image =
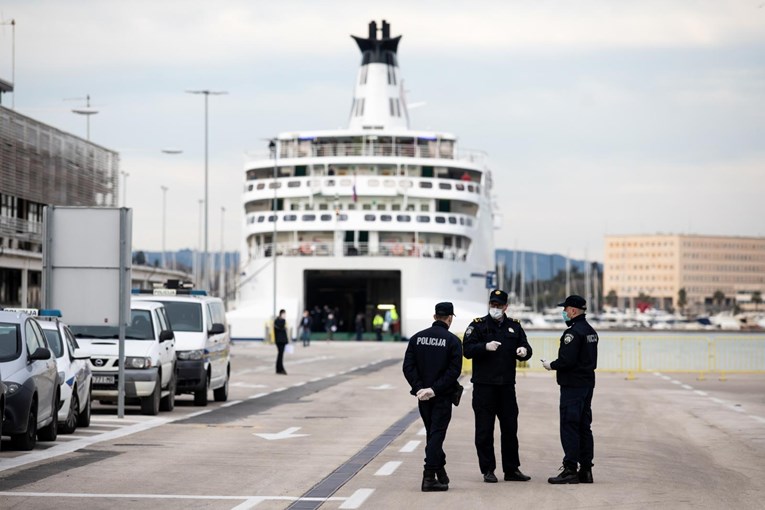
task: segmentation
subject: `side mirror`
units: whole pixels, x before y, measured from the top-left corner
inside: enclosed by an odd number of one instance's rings
[[[160,337],[159,335],[160,342],[162,342],[174,339],[174,332],[170,330],[164,330],[160,332]]]
[[[221,334],[225,332],[225,327],[223,324],[219,323],[213,323],[208,333],[210,335],[214,335]]]
[[[30,355],[29,359],[32,361],[39,360],[46,360],[51,358],[51,351],[48,349],[43,347],[39,347]]]

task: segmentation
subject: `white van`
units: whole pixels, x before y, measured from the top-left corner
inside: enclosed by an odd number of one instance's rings
[[[230,375],[230,333],[226,321],[223,303],[220,298],[206,295],[205,291],[192,289],[172,280],[164,287],[151,290],[133,289],[132,301],[152,301],[162,303],[165,308],[175,335],[176,353],[177,394],[193,393],[195,406],[205,406],[208,402],[208,391],[212,390],[215,401],[227,401]]]

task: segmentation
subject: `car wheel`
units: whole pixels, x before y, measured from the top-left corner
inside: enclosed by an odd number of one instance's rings
[[[91,419],[91,409],[92,391],[92,387],[88,392],[86,400],[85,408],[79,412],[78,417],[78,426],[83,427],[89,427]]]
[[[151,396],[142,398],[141,401],[141,410],[142,414],[149,415],[157,415],[159,411],[161,393],[160,384],[160,379],[158,378],[153,392]]]
[[[70,434],[74,432],[77,427],[79,411],[79,403],[77,395],[77,388],[74,387],[71,395],[69,410],[65,421],[61,423],[61,434]]]
[[[209,382],[210,380],[209,375],[206,378],[205,388],[202,390],[198,390],[194,392],[194,406],[207,406],[208,402],[208,396]]]
[[[227,370],[227,374],[226,379],[223,386],[214,390],[214,397],[215,401],[219,402],[223,402],[227,401],[228,397],[229,386],[230,370]]]
[[[161,399],[160,408],[161,411],[166,411],[168,412],[173,411],[175,403],[176,377],[174,373],[169,383],[167,389],[169,394]]]
[[[23,433],[11,435],[11,438],[13,447],[18,450],[28,451],[33,449],[36,445],[37,431],[37,424],[36,403],[34,400],[30,407],[28,418],[27,430]]]
[[[58,433],[57,405],[53,405],[52,408],[52,414],[53,414],[51,423],[38,431],[38,439],[42,441],[55,441],[57,437]],[[55,396],[54,402],[57,404],[59,402],[60,396],[57,390]]]

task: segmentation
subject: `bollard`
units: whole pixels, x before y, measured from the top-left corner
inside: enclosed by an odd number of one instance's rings
[[[628,371],[627,375],[625,378],[625,380],[635,380],[635,377],[633,371]]]

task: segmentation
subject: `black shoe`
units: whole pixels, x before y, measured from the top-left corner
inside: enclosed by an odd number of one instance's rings
[[[581,467],[578,474],[579,483],[593,483],[593,478],[591,468],[587,468]]]
[[[287,375],[287,372],[285,371],[277,371],[276,374],[283,375]]]
[[[497,483],[498,481],[497,477],[495,475],[492,471],[488,471],[483,474],[483,478],[484,482],[489,483]]]
[[[436,479],[436,472],[432,470],[424,470],[423,474],[423,478],[421,488],[422,492],[444,491],[448,490],[448,485],[442,483]]]
[[[548,478],[548,482],[551,484],[579,484],[579,478],[576,470],[564,465],[562,468],[562,472],[557,475],[558,476]]]
[[[436,471],[436,477],[438,481],[442,484],[447,485],[449,484],[450,480],[446,471],[443,467],[437,470]]]
[[[523,482],[528,481],[532,478],[524,474],[517,468],[510,472],[506,472],[504,475],[504,481],[519,481]]]

